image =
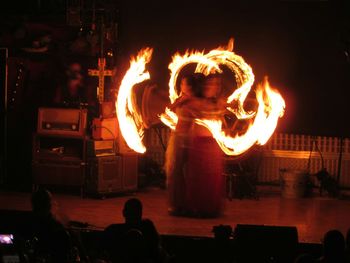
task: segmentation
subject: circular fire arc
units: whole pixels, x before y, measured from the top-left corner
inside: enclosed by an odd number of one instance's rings
[[[243,106],[247,96],[254,82],[254,75],[252,69],[244,60],[241,56],[236,55],[233,51],[233,39],[231,39],[226,47],[219,47],[207,53],[197,51],[192,53],[186,52],[185,55],[176,54],[173,58],[172,62],[169,66],[171,73],[169,84],[169,93],[172,102],[176,100],[179,95],[176,91],[175,84],[178,76],[182,68],[189,63],[198,63],[195,72],[200,72],[206,75],[212,72],[221,73],[220,65],[227,66],[234,74],[238,87],[227,99],[227,103],[237,102],[237,108],[227,107],[227,110],[231,111],[239,119],[254,119],[244,134],[240,136],[237,131],[235,135],[231,136],[226,134],[222,128],[222,122],[219,116],[215,119],[195,119],[196,123],[205,126],[210,131],[225,154],[235,156],[242,154],[256,143],[263,144],[270,138],[277,125],[278,118],[283,115],[285,104],[283,99],[277,91],[271,89],[266,77],[263,84],[258,85],[256,93],[256,97],[258,102],[258,108],[256,112],[246,112]],[[172,129],[175,129],[177,121],[177,115],[168,108],[161,116],[161,120]]]
[[[172,61],[169,65],[170,74],[169,87],[169,97],[172,104],[180,96],[175,87],[176,82],[180,72],[187,65],[193,63],[198,64],[194,72],[200,72],[206,75],[214,72],[218,73],[222,72],[220,65],[224,65],[234,73],[236,82],[238,86],[226,100],[228,104],[236,102],[237,107],[232,107],[228,106],[227,110],[231,112],[239,119],[250,119],[250,124],[245,133],[241,135],[237,132],[233,135],[228,135],[223,131],[220,117],[208,119],[195,119],[196,123],[205,126],[211,133],[225,154],[235,156],[242,154],[255,144],[264,145],[273,133],[277,125],[278,119],[283,116],[285,106],[285,102],[277,90],[270,88],[267,77],[262,84],[257,85],[256,96],[258,104],[257,110],[246,112],[243,106],[247,96],[254,82],[254,75],[252,69],[244,60],[241,56],[237,55],[233,52],[233,39],[231,39],[227,47],[220,47],[207,53],[197,51],[187,52],[183,55],[177,53],[173,56]],[[130,67],[123,80],[118,93],[117,108],[118,116],[121,132],[129,147],[140,153],[145,152],[146,148],[142,143],[143,129],[141,114],[136,111],[133,102],[132,86],[149,78],[149,73],[145,71],[145,64],[149,62],[152,54],[152,49],[146,49],[140,51],[136,59],[131,60]],[[176,114],[167,107],[164,113],[160,115],[161,121],[172,129],[175,129],[178,118]]]
[[[147,150],[142,141],[144,130],[141,114],[137,111],[136,102],[133,91],[133,86],[146,80],[151,78],[148,71],[146,71],[145,66],[151,59],[153,48],[145,48],[139,52],[136,58],[132,58],[130,62],[130,66],[123,79],[119,88],[116,104],[117,114],[120,131],[128,146],[135,151],[141,153],[143,153]]]

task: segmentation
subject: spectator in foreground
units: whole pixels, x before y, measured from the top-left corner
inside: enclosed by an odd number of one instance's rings
[[[323,257],[319,258],[317,262],[328,263],[341,263],[346,262],[345,257],[345,239],[343,235],[340,231],[336,230],[330,230],[324,235],[323,244]]]
[[[104,244],[108,254],[112,262],[164,262],[167,260],[167,256],[160,246],[160,237],[153,223],[150,219],[142,219],[142,212],[143,208],[140,200],[136,198],[128,199],[124,205],[123,211],[124,223],[112,224],[105,229],[105,237]]]
[[[44,189],[40,189],[33,193],[31,199],[33,218],[31,226],[31,230],[32,240],[35,240],[35,258],[42,258],[51,262],[57,262],[61,263],[70,262],[71,258],[72,247],[69,233],[65,229],[62,223],[55,219],[51,211],[52,207],[52,196],[50,192]]]

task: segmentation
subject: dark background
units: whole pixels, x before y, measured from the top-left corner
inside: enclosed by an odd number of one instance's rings
[[[149,66],[152,79],[162,88],[166,89],[169,76],[167,68],[173,54],[177,51],[183,52],[187,49],[208,50],[227,43],[231,36],[235,39],[234,51],[243,57],[252,67],[256,77],[256,83],[262,80],[264,75],[268,75],[271,85],[279,89],[286,101],[286,114],[279,122],[278,131],[290,133],[335,136],[348,136],[350,132],[347,104],[347,90],[350,86],[350,65],[346,53],[350,48],[350,27],[349,18],[350,4],[346,1],[261,1],[257,3],[252,1],[230,1],[226,0],[208,1],[96,1],[96,6],[118,9],[118,40],[116,44],[118,71],[121,77],[128,66],[129,57],[136,54],[141,48],[149,46],[154,48],[153,58]],[[9,1],[1,8],[2,20],[15,14],[25,14],[31,19],[43,23],[55,21],[64,22],[66,1],[37,1],[31,0],[26,2],[16,1]],[[93,1],[86,1],[87,5]]]
[[[143,46],[148,45],[155,48],[153,59],[150,66],[152,76],[163,83],[167,76],[167,66],[173,53],[177,51],[184,52],[187,48],[204,49],[208,50],[227,43],[230,36],[235,38],[235,52],[240,55],[251,65],[256,76],[256,82],[261,81],[264,75],[268,75],[271,85],[279,89],[286,101],[286,114],[279,124],[278,131],[290,133],[335,136],[349,136],[350,127],[348,123],[347,90],[350,86],[350,64],[344,51],[349,50],[349,4],[340,2],[322,1],[261,1],[260,5],[253,2],[217,1],[185,4],[176,1],[170,9],[154,1],[148,5],[142,3],[141,6],[125,4],[121,10],[121,28],[120,37],[122,50],[127,54],[134,53]]]
[[[7,177],[1,176],[0,181],[15,185],[19,182],[30,187],[32,135],[35,131],[37,107],[49,105],[57,86],[65,73],[64,64],[78,56],[85,70],[97,66],[98,49],[87,51],[80,47],[72,52],[73,43],[85,44],[78,41],[81,27],[85,36],[91,26],[91,12],[93,1],[100,13],[110,15],[117,26],[117,37],[112,42],[107,42],[105,47],[114,51],[113,64],[117,67],[119,82],[129,66],[130,56],[135,56],[140,49],[148,46],[154,48],[153,58],[148,67],[152,79],[161,89],[166,89],[169,76],[168,66],[174,53],[178,51],[184,53],[186,49],[209,50],[226,44],[232,36],[235,40],[234,50],[252,66],[256,79],[255,85],[267,74],[272,86],[278,88],[286,101],[286,113],[277,126],[277,132],[323,136],[336,136],[349,137],[350,131],[347,89],[350,87],[350,61],[347,55],[350,51],[350,1],[258,1],[230,1],[226,0],[206,1],[136,1],[88,0],[84,1],[80,26],[67,25],[66,16],[67,5],[80,2],[73,0],[29,0],[25,1],[13,0],[0,3],[0,47],[7,47],[9,51],[8,99],[14,98],[4,115],[4,85],[1,86],[1,126],[6,115],[7,117],[8,137],[1,136],[7,143],[7,157],[4,153],[5,146],[1,148],[1,170],[7,166],[12,175]],[[22,50],[49,32],[52,38],[49,51],[43,53],[29,52]],[[16,83],[19,67],[23,64],[24,70],[19,85],[16,89]],[[97,79],[88,77],[87,87],[94,89],[97,85]]]

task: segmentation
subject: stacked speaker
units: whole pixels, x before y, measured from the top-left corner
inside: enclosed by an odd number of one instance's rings
[[[83,190],[86,172],[86,164],[87,156],[86,152],[87,138],[86,128],[87,124],[87,109],[45,108],[39,108],[38,113],[37,131],[33,136],[33,152],[32,157],[33,185],[40,185],[78,186]]]
[[[134,190],[137,189],[138,175],[138,157],[136,153],[127,146],[120,132],[118,121],[116,115],[114,102],[102,102],[100,105],[100,117],[93,119],[91,129],[91,139],[88,143],[88,150],[89,154],[88,159],[88,167],[86,179],[86,192],[90,194],[98,194],[102,195],[110,193],[115,193]]]
[[[50,108],[39,108],[38,115],[37,131],[33,137],[33,181],[34,185],[49,185],[72,186],[79,186],[83,193],[105,195],[111,193],[115,193],[136,190],[137,186],[138,173],[137,169],[138,159],[137,155],[128,148],[120,134],[116,117],[110,116],[103,116],[92,121],[92,125],[88,124],[88,111],[84,109]]]

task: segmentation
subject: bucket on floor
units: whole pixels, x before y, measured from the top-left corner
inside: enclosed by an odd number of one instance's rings
[[[287,198],[298,198],[305,197],[306,193],[307,177],[307,171],[303,170],[287,169],[281,169],[280,171],[281,191],[282,197]]]

